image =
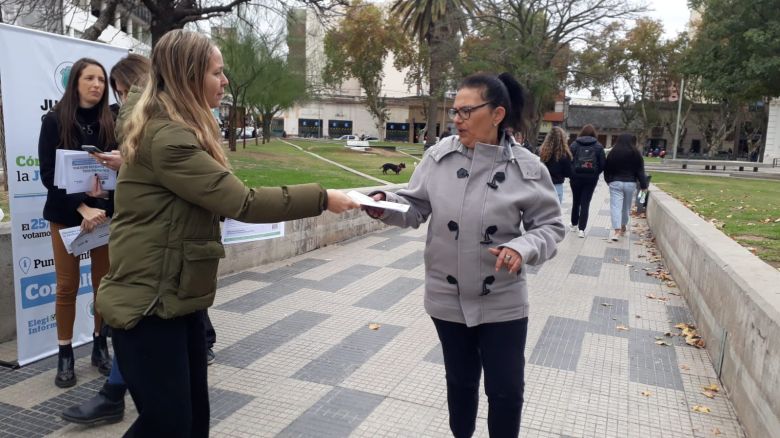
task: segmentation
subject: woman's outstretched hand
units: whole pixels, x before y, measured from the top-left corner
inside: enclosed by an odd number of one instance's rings
[[[328,200],[327,205],[327,210],[334,213],[341,213],[348,210],[358,208],[361,206],[351,198],[339,190],[329,189],[327,191]]]

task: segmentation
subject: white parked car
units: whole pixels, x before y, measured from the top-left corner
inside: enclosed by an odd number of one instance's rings
[[[358,140],[358,136],[354,135],[342,135],[336,140]]]
[[[247,126],[244,128],[237,128],[236,131],[236,137],[239,138],[254,138],[255,136],[255,128],[251,126]]]

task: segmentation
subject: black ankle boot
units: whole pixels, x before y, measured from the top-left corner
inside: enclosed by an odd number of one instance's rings
[[[110,354],[107,345],[107,340],[105,336],[97,336],[93,335],[93,346],[91,358],[91,362],[93,366],[97,366],[99,373],[107,377],[110,373],[112,362]]]
[[[66,388],[74,386],[77,381],[74,370],[74,364],[75,360],[71,343],[67,345],[59,345],[58,363],[57,374],[55,378],[55,386],[62,388]]]
[[[64,420],[75,423],[92,425],[100,422],[113,423],[122,421],[125,407],[124,400],[124,396],[126,388],[124,385],[112,385],[106,382],[98,394],[80,405],[69,407],[62,412],[61,416]]]

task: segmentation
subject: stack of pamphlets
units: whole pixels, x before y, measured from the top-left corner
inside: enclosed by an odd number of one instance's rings
[[[58,149],[56,153],[54,184],[61,189],[65,189],[67,194],[88,192],[92,190],[92,185],[93,177],[98,176],[103,190],[114,190],[116,185],[116,180],[117,172],[102,165],[97,160],[87,152],[81,151]]]

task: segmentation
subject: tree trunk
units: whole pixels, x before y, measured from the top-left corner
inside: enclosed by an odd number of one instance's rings
[[[122,0],[104,0],[105,7],[100,10],[100,15],[95,23],[85,30],[81,38],[87,40],[96,41],[108,25],[112,23],[115,17],[117,6]]]
[[[160,13],[156,15],[153,14],[153,18],[150,26],[150,30],[152,41],[152,49],[156,44],[168,31],[176,29],[183,29],[185,24],[178,19],[175,13],[175,8],[176,2],[168,1],[158,1],[157,3]]]
[[[428,37],[429,52],[428,56],[429,68],[429,93],[426,104],[427,111],[425,146],[425,150],[436,142],[436,127],[438,111],[438,102],[442,100],[444,93],[444,75],[446,66],[448,62],[446,47],[447,42],[442,37],[446,33],[444,28],[445,24],[442,19],[439,23],[433,25],[429,39]]]
[[[265,112],[267,113],[263,113],[262,127],[263,131],[263,144],[270,142],[271,132],[271,124],[273,113],[269,113]]]
[[[237,105],[234,99],[230,108],[230,113],[228,119],[228,136],[229,150],[235,153],[237,149],[236,144],[236,129],[238,124],[237,119]]]

